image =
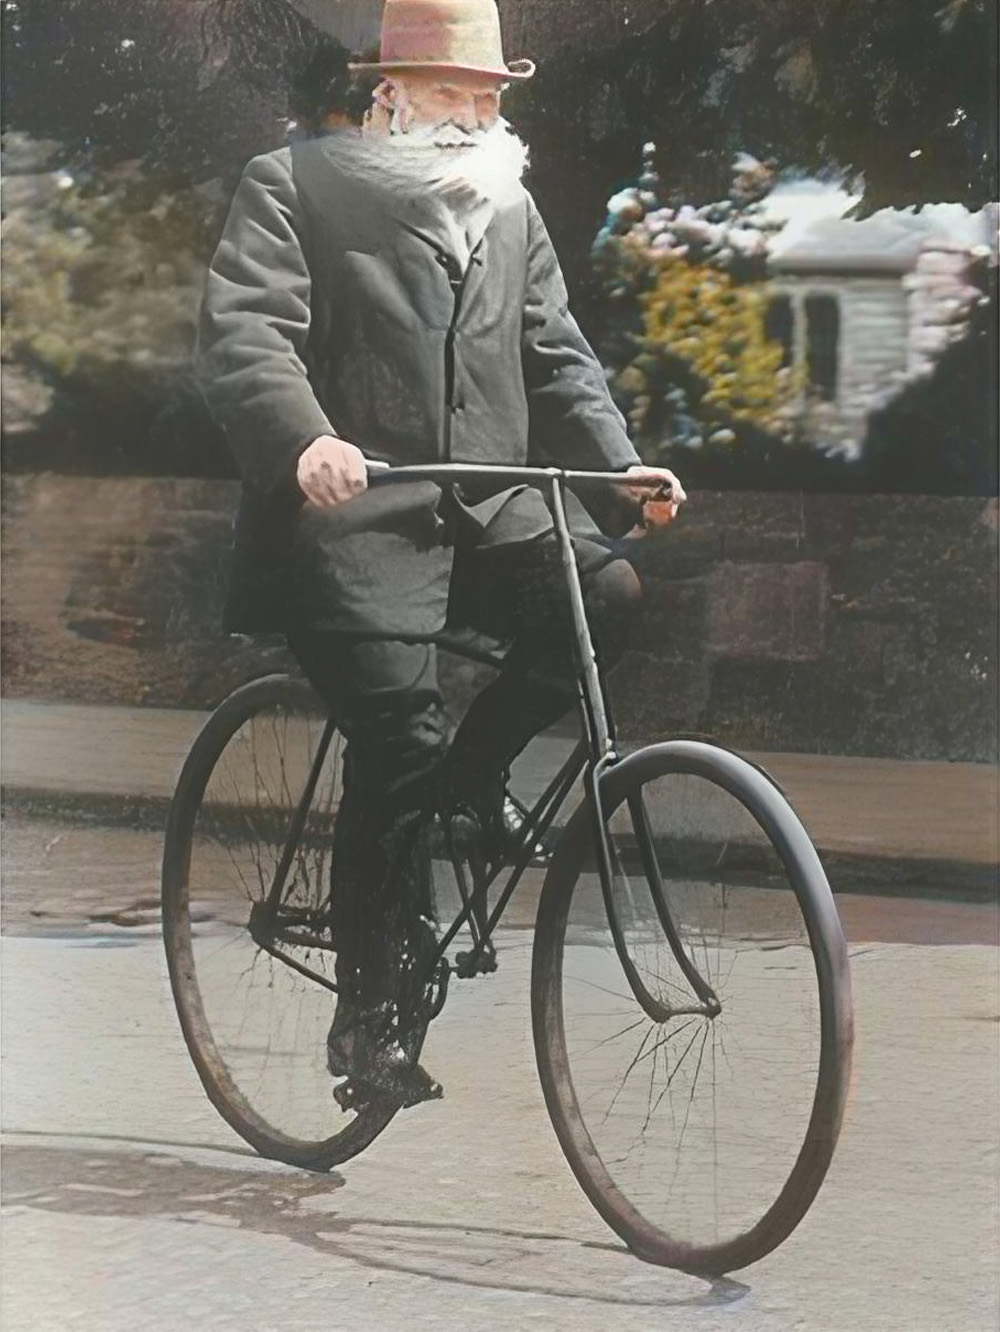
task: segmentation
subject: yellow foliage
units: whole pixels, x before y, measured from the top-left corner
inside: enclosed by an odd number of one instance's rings
[[[648,350],[659,349],[683,359],[708,386],[702,400],[726,415],[772,427],[776,414],[792,400],[797,390],[794,376],[782,370],[782,347],[767,337],[765,323],[768,294],[764,284],[736,284],[728,273],[710,266],[689,263],[684,256],[667,251],[655,257],[654,281],[640,297],[643,313],[644,346]]]

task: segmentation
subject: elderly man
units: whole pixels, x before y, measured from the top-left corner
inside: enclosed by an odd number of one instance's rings
[[[568,311],[565,285],[544,225],[521,181],[527,152],[499,115],[501,89],[532,74],[531,62],[504,63],[495,0],[386,0],[379,63],[355,68],[382,76],[363,130],[344,128],[256,158],[246,167],[209,275],[199,332],[206,394],[245,478],[229,626],[242,631],[284,629],[303,669],[332,709],[348,742],[345,789],[335,837],[331,905],[341,999],[330,1038],[330,1070],[350,1077],[356,1098],[378,1096],[403,1106],[441,1093],[416,1061],[425,1026],[422,985],[434,939],[426,832],[429,816],[461,810],[476,820],[491,858],[504,855],[505,771],[524,744],[569,708],[570,633],[550,514],[539,491],[412,483],[368,487],[366,461],[529,463],[635,472],[634,503],[608,498],[603,519],[623,532],[636,522],[644,496],[671,485],[670,517],[685,495],[671,473],[641,466],[607,390],[602,369]],[[618,652],[639,585],[629,564],[614,557],[591,516],[577,503],[571,515],[587,605],[605,668]],[[473,703],[452,741],[438,686],[434,637],[447,624],[469,625],[511,645],[504,671]]]

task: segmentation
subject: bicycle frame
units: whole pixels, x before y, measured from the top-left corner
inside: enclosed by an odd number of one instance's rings
[[[655,909],[676,959],[699,1001],[696,1005],[675,1009],[650,994],[631,958],[614,904],[611,854],[601,789],[602,780],[621,758],[585,608],[581,582],[565,508],[565,494],[568,486],[636,485],[621,473],[574,472],[561,469],[452,464],[391,467],[369,462],[372,481],[378,484],[425,480],[443,484],[486,479],[513,485],[535,484],[545,495],[553,518],[572,618],[578,704],[584,737],[528,813],[513,864],[496,868],[490,876],[480,871],[470,893],[458,855],[451,853],[463,907],[439,943],[427,982],[442,975],[445,990],[450,969],[445,955],[461,929],[468,926],[474,945],[465,962],[470,975],[491,947],[491,938],[529,864],[538,841],[549,831],[577,779],[583,774],[585,801],[590,812],[603,899],[618,958],[634,995],[652,1020],[661,1023],[686,1012],[714,1016],[721,1010],[717,997],[686,953],[665,898],[648,818],[641,795],[628,802],[634,833]],[[251,927],[255,943],[332,991],[337,987],[274,947],[282,932],[277,927],[281,895],[333,735],[334,722],[328,722],[269,893]],[[495,908],[481,927],[489,889],[506,868],[510,872]],[[452,651],[473,660],[495,662],[489,655],[459,644],[448,644]],[[442,635],[407,637],[401,641],[441,642]]]

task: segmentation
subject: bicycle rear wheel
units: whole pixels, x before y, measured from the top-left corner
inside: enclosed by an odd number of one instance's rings
[[[616,947],[596,867],[590,810],[579,809],[560,844],[540,900],[533,965],[532,1000],[535,1047],[548,1109],[570,1166],[598,1211],[638,1255],[650,1261],[708,1275],[735,1270],[763,1257],[791,1233],[811,1205],[833,1156],[847,1094],[853,1031],[852,1001],[845,939],[821,863],[794,812],[768,777],[729,751],[696,742],[672,742],[642,750],[610,772],[602,789],[613,862],[612,904],[622,937]]]
[[[362,1151],[393,1117],[388,1108],[371,1106],[345,1113],[336,1104],[326,1061],[326,1039],[338,1001],[333,991],[335,954],[324,909],[329,890],[330,849],[341,792],[341,740],[329,723],[323,706],[306,684],[281,675],[253,681],[230,696],[208,720],[185,762],[169,816],[163,863],[163,923],[171,984],[186,1043],[209,1098],[232,1127],[262,1155],[309,1169],[326,1170]],[[282,896],[281,960],[259,945],[252,933],[286,847],[293,819],[315,767],[319,776],[301,835],[295,843]],[[321,768],[315,763],[324,738],[329,742]]]

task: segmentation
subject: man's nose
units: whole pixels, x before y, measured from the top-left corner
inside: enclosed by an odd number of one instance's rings
[[[478,128],[478,117],[476,109],[474,105],[461,108],[454,113],[451,118],[452,122],[467,132],[472,133]]]

